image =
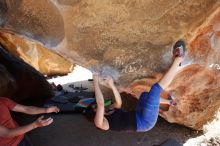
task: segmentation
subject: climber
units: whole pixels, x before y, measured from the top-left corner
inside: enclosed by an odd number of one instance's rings
[[[138,103],[135,111],[126,112],[121,109],[122,101],[120,94],[116,87],[112,78],[108,77],[102,80],[97,73],[93,74],[94,85],[95,91],[96,105],[92,105],[87,108],[85,115],[89,121],[94,121],[96,127],[102,130],[126,131],[130,131],[143,132],[148,131],[153,128],[157,120],[158,116],[160,102],[160,94],[163,89],[166,89],[171,82],[178,71],[185,54],[185,45],[183,41],[179,40],[175,44],[173,48],[173,57],[174,61],[171,67],[165,75],[158,83],[154,84],[149,92],[143,92],[138,99]],[[115,98],[115,102],[111,105],[107,111],[105,111],[104,100],[102,92],[100,88],[99,84],[104,84],[109,86],[112,90],[114,94]]]
[[[57,107],[53,106],[46,108],[42,108],[31,106],[26,106],[19,104],[16,103],[8,98],[6,98],[0,97],[0,142],[0,146],[30,146],[32,145],[29,139],[24,134],[36,128],[50,125],[53,121],[53,119],[51,118],[44,119],[44,117],[43,116],[39,117],[36,121],[30,124],[23,126],[18,126],[18,124],[13,120],[11,116],[10,111],[13,111],[32,115],[48,113],[59,112],[59,110]]]

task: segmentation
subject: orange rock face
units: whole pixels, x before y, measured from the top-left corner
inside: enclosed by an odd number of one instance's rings
[[[174,96],[177,102],[177,106],[171,106],[168,111],[159,113],[160,115],[168,121],[172,123],[178,123],[194,129],[202,129],[202,126],[209,121],[213,120],[214,114],[219,110],[220,106],[220,48],[219,44],[220,18],[220,8],[218,8],[207,20],[204,24],[199,27],[193,37],[188,43],[188,55],[186,58],[188,65],[177,75],[172,83],[167,90],[170,94]],[[151,79],[142,79],[134,82],[130,88],[130,89],[134,95],[138,96],[142,91],[150,89],[150,85],[158,80],[162,75],[155,74],[155,77]]]
[[[12,7],[7,7],[11,11],[2,10],[2,14],[0,20],[0,27],[5,30],[13,31],[42,42],[65,57],[72,59],[75,63],[100,72],[103,75],[111,75],[117,81],[119,85],[131,91],[137,97],[142,91],[149,90],[153,83],[158,82],[172,63],[172,46],[177,40],[181,38],[185,39],[188,49],[188,53],[183,63],[184,68],[176,77],[167,90],[171,94],[176,98],[177,106],[168,108],[169,110],[160,114],[163,117],[170,122],[181,124],[194,129],[201,129],[202,125],[213,118],[214,114],[220,106],[220,84],[219,80],[220,64],[219,60],[220,32],[220,12],[219,8],[220,4],[218,0],[203,0],[179,1],[175,0],[157,1],[147,0],[143,1],[131,0],[104,0],[58,0],[54,1],[38,0],[37,2],[33,0],[20,0],[20,5],[12,4],[16,10]],[[57,26],[58,30],[54,29],[49,29],[48,33],[43,33],[40,28],[45,25],[46,29],[49,26]],[[20,20],[28,21],[25,28],[21,25],[15,23]],[[45,13],[37,13],[46,7]],[[5,0],[5,6],[11,5]],[[39,28],[34,22],[41,24]],[[26,11],[34,7],[33,11]],[[47,39],[51,37],[52,43]],[[41,10],[36,8],[42,6]],[[14,20],[10,17],[19,19]],[[56,17],[58,21],[55,23]]]
[[[200,26],[194,36],[189,42],[189,47],[188,52],[192,62],[189,66],[185,68],[182,72],[177,75],[175,80],[171,85],[169,90],[177,97],[178,105],[177,107],[171,107],[169,111],[162,114],[163,117],[169,121],[183,124],[189,127],[196,129],[201,129],[204,124],[208,121],[212,120],[214,115],[220,107],[220,46],[219,42],[220,40],[219,36],[220,26],[220,7],[214,12],[213,12],[204,24]]]
[[[9,52],[18,57],[19,57],[32,66],[37,70],[43,74],[48,76],[59,75],[64,75],[70,73],[73,69],[74,65],[70,62],[58,54],[44,47],[40,44],[36,42],[31,41],[15,35],[7,33],[0,33],[0,42]]]

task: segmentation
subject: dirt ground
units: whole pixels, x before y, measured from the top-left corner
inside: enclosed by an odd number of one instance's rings
[[[87,121],[83,115],[75,114],[62,114],[58,115],[51,115],[54,119],[54,123],[47,127],[37,129],[28,134],[33,142],[34,146],[150,146],[157,145],[161,143],[170,138],[173,138],[182,143],[183,143],[189,138],[195,137],[197,134],[196,132],[184,127],[175,124],[171,124],[167,122],[161,118],[159,118],[157,123],[155,127],[150,131],[143,133],[139,133],[131,132],[133,133],[124,132],[102,131],[95,128],[93,124]]]

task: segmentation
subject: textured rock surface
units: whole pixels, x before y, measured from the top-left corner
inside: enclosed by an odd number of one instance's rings
[[[52,97],[52,88],[43,75],[42,75],[32,67],[18,58],[10,54],[0,47],[0,69],[1,79],[0,77],[1,83],[1,96],[9,97],[18,102],[25,102],[33,105],[37,105],[44,102],[47,99]]]
[[[178,104],[177,108],[171,108],[168,112],[163,115],[168,121],[172,122],[183,123],[183,124],[193,128],[198,129],[202,128],[202,125],[208,121],[212,120],[214,115],[220,107],[220,61],[220,46],[219,42],[220,20],[220,8],[218,8],[207,20],[203,25],[199,27],[193,38],[189,42],[189,55],[192,59],[193,64],[184,69],[181,73],[179,73],[173,83],[170,87],[170,89],[177,98]]]
[[[62,17],[57,9],[50,1],[46,0],[36,0],[38,1],[32,0],[1,0],[0,3],[0,27],[9,31],[12,31],[17,33],[21,33],[25,35],[30,38],[41,41],[42,43],[51,45],[55,45],[63,39],[65,33],[64,30],[64,25]]]
[[[185,125],[194,129],[201,129],[204,124],[208,121],[212,120],[214,115],[220,107],[220,50],[218,34],[220,29],[220,8],[212,13],[200,27],[198,27],[194,35],[188,42],[188,57],[186,62],[188,66],[185,67],[175,78],[168,90],[176,99],[177,103],[177,107],[170,107],[169,111],[161,113],[160,115],[170,122],[173,122]],[[157,81],[162,75],[158,73],[154,75],[154,78],[141,79],[133,83],[130,88],[133,90],[133,94],[137,95],[145,89],[149,90],[149,87],[146,87],[146,85],[154,83],[156,79]]]
[[[181,124],[196,129],[201,129],[202,125],[213,118],[213,114],[220,107],[219,72],[219,35],[219,10],[216,10],[220,5],[218,0],[193,0],[189,1],[181,0],[180,1],[174,0],[159,1],[147,0],[104,0],[53,0],[49,1],[43,0],[36,1],[32,0],[19,0],[20,5],[14,6],[18,9],[13,9],[15,13],[2,9],[4,15],[0,15],[2,22],[1,28],[5,29],[9,29],[29,37],[33,34],[33,38],[43,42],[48,46],[58,44],[53,49],[68,58],[70,58],[76,63],[91,69],[100,71],[102,75],[112,75],[118,82],[121,86],[130,88],[136,96],[145,90],[148,90],[151,85],[159,80],[170,65],[172,61],[171,56],[172,45],[178,38],[185,38],[189,48],[188,56],[183,64],[188,64],[184,70],[178,74],[168,90],[175,96],[178,104],[176,107],[170,107],[169,111],[161,113],[161,116],[169,121]],[[55,24],[48,20],[48,16],[52,18],[61,17],[64,22],[60,22],[58,28],[63,27],[65,32],[55,30],[50,33],[35,33],[40,32],[43,25],[47,26],[51,25],[53,29]],[[28,22],[24,27],[15,23],[24,20]],[[33,16],[41,24],[38,29]],[[47,8],[46,12],[37,14],[43,8]],[[13,3],[9,0],[5,0],[7,6]],[[29,8],[32,8],[35,3],[33,10],[26,13]],[[51,38],[53,42],[52,44],[47,38]],[[29,16],[24,18],[23,13]],[[36,9],[42,4],[42,8]],[[57,12],[51,15],[52,11]],[[55,5],[59,11],[55,10]],[[55,31],[56,36],[52,34]],[[7,23],[8,18],[10,23]],[[58,22],[62,19],[58,19]]]
[[[118,0],[114,1],[104,1],[100,0],[90,1],[77,1],[59,0],[56,4],[62,13],[66,32],[65,31],[66,36],[62,43],[58,46],[56,50],[66,56],[74,59],[78,64],[92,68],[96,66],[104,74],[111,74],[117,79],[119,78],[120,84],[124,85],[128,85],[136,79],[140,79],[144,77],[150,77],[153,73],[163,71],[167,69],[171,62],[171,45],[179,38],[181,38],[199,26],[212,11],[216,6],[217,1],[213,0],[191,1],[192,2],[171,0],[156,2],[151,0],[141,1],[137,1],[133,0],[125,1]]]
[[[10,53],[23,59],[24,61],[32,66],[43,74],[48,76],[59,75],[64,75],[71,72],[73,69],[73,64],[68,61],[58,54],[47,49],[40,44],[23,38],[12,34],[6,33],[0,33],[0,42]]]

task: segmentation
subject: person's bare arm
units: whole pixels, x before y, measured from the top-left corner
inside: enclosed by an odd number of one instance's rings
[[[0,137],[13,137],[21,135],[26,133],[36,128],[41,127],[47,126],[51,124],[53,121],[53,119],[52,118],[44,119],[43,120],[43,116],[40,117],[34,122],[25,126],[23,126],[16,128],[10,129],[0,125]]]
[[[103,106],[101,105],[97,105],[97,109],[96,114],[94,120],[94,122],[97,128],[99,128],[103,130],[109,130],[109,125],[108,121],[104,116],[104,104]]]
[[[104,103],[104,99],[103,95],[99,86],[99,79],[98,74],[93,74],[94,83],[95,93],[96,100],[97,106],[96,114],[94,120],[94,122],[97,128],[99,128],[103,130],[107,130],[109,129],[109,125],[108,121],[104,116],[105,110]]]
[[[108,77],[107,80],[108,83],[110,88],[112,89],[115,99],[115,101],[112,106],[114,108],[120,109],[122,105],[122,101],[121,96],[119,92],[114,83],[113,79],[110,77]]]
[[[59,108],[55,107],[57,106],[52,106],[48,108],[43,108],[32,106],[26,106],[19,104],[17,104],[12,110],[12,111],[19,112],[32,115],[47,113],[51,113],[55,112],[55,113],[59,112]]]

